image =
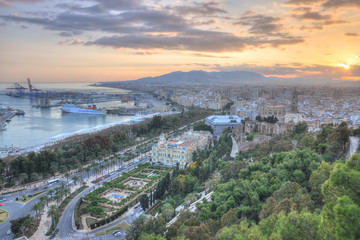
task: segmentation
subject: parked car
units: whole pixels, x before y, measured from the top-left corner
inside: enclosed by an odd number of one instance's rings
[[[117,230],[112,233],[114,235],[115,235],[121,231]]]

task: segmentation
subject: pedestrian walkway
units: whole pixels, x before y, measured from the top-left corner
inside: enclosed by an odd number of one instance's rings
[[[47,211],[48,213],[49,206],[45,206],[45,207],[41,214],[41,218],[38,229],[37,230],[30,238],[30,240],[43,240],[45,236],[46,233],[50,227],[52,223],[52,222],[51,218],[47,216]]]
[[[230,156],[234,158],[235,158],[237,153],[239,153],[238,146],[235,139],[234,140],[233,136],[231,136],[232,140],[232,148]]]
[[[202,197],[198,200],[192,203],[187,209],[188,209],[192,212],[194,212],[196,209],[196,204],[201,201],[202,202],[205,198],[209,201],[213,192],[211,192],[206,195],[204,190],[203,192],[201,192]],[[167,228],[171,226],[177,219],[180,214],[179,212],[173,219],[169,221],[166,225]],[[176,208],[176,211],[180,211],[185,208],[184,204],[183,204]]]

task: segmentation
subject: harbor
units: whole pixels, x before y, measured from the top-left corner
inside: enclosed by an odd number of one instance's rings
[[[57,98],[52,97],[46,98],[41,97],[35,98],[29,98],[27,94],[24,97],[10,96],[8,88],[9,84],[4,83],[0,85],[0,98],[4,111],[0,118],[2,131],[0,131],[0,158],[12,154],[21,154],[30,151],[37,151],[42,148],[60,141],[64,141],[69,137],[81,134],[86,134],[104,130],[104,129],[123,124],[128,125],[140,122],[155,115],[160,115],[173,114],[167,106],[151,96],[140,92],[131,92],[120,89],[113,89],[93,86],[89,87],[86,83],[76,84],[71,88],[67,85],[48,84],[46,90],[41,83],[38,89],[42,89],[46,93],[48,88],[51,92],[62,92],[71,93],[72,98]],[[66,104],[74,104],[69,106],[65,108]],[[87,102],[87,99],[91,99],[91,103]]]
[[[22,97],[10,96],[8,91],[15,91],[8,89],[11,83],[0,83],[0,101],[1,105],[0,116],[0,122],[2,131],[0,131],[0,144],[1,152],[20,152],[21,149],[33,148],[37,146],[41,146],[49,143],[51,138],[66,133],[72,133],[78,131],[125,120],[132,118],[128,115],[110,115],[102,116],[70,113],[66,113],[61,110],[62,102],[71,101],[77,104],[83,103],[87,104],[86,99],[82,96],[91,96],[91,100],[96,102],[96,105],[101,105],[101,108],[106,108],[117,104],[114,96],[126,96],[131,92],[120,89],[113,89],[101,87],[91,87],[86,83],[63,84],[51,83],[39,83],[36,89],[41,89],[45,92],[53,92],[55,97],[57,93],[71,93],[66,95],[66,97],[61,98],[60,94],[58,99],[51,97],[49,101],[42,100],[42,97],[34,98],[28,98],[29,94]],[[108,99],[103,99],[108,96]]]

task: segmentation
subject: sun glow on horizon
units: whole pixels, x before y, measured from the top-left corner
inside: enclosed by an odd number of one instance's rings
[[[350,64],[345,64],[341,63],[336,65],[339,67],[342,67],[347,70],[351,69],[350,68]]]

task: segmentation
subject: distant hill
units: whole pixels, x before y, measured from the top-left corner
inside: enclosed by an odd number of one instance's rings
[[[177,71],[155,77],[149,77],[141,78],[136,80],[128,81],[106,82],[102,82],[100,85],[112,87],[133,87],[141,85],[162,86],[198,86],[203,85],[212,86],[228,86],[251,85],[319,85],[338,84],[341,82],[342,85],[346,83],[359,86],[360,82],[344,81],[322,80],[311,80],[299,78],[288,78],[266,77],[258,73],[247,71],[216,72],[208,72],[199,70],[201,71],[191,71],[187,72]]]

